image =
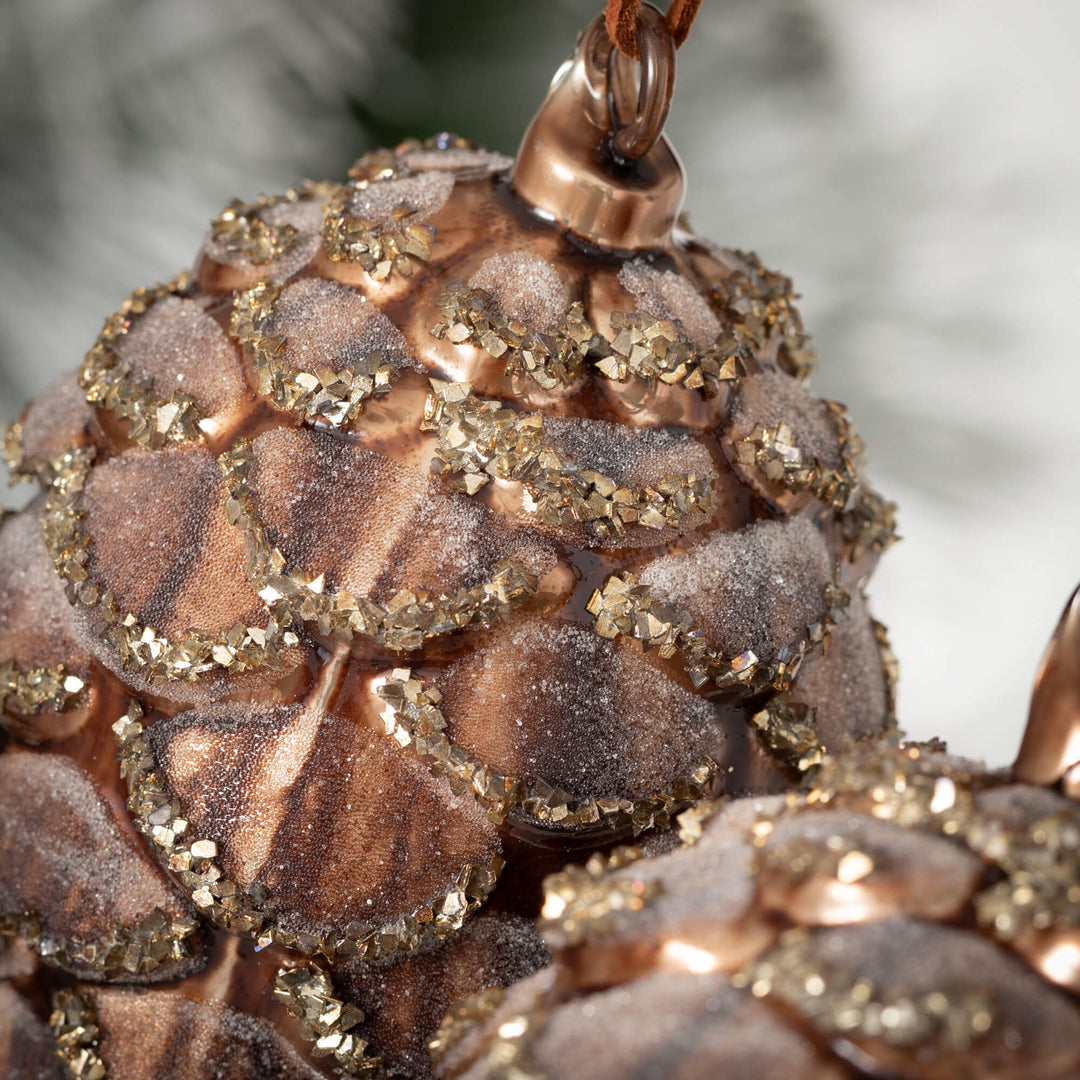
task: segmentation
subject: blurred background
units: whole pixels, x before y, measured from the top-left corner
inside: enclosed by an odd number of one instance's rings
[[[1066,0],[708,0],[681,55],[669,132],[688,169],[690,218],[696,230],[722,243],[757,250],[767,265],[793,275],[821,358],[815,389],[847,404],[868,444],[872,480],[901,506],[902,543],[888,554],[872,583],[874,610],[889,626],[901,663],[900,721],[915,736],[945,735],[954,749],[1003,765],[1016,749],[1040,652],[1080,571],[1080,493],[1076,452],[1080,374],[1076,342],[1080,252],[1080,84],[1076,77],[1080,3]],[[0,14],[0,422],[14,418],[26,400],[80,361],[103,321],[133,287],[168,277],[191,260],[207,223],[231,197],[281,190],[305,177],[338,177],[362,150],[449,129],[511,154],[553,74],[600,0],[66,0],[4,0]],[[17,506],[24,494],[17,488],[2,497]]]

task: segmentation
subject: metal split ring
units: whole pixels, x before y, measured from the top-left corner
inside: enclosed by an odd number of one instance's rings
[[[611,41],[607,64],[607,87],[608,107],[611,123],[611,147],[616,156],[627,161],[638,160],[651,150],[663,131],[674,94],[676,44],[664,16],[650,3],[642,3],[637,12],[636,35],[639,62],[629,59]],[[634,67],[640,68],[635,79]]]

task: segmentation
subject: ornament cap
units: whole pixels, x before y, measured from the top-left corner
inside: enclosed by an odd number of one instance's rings
[[[510,177],[517,194],[544,216],[599,247],[623,252],[666,247],[683,202],[686,178],[680,161],[662,132],[673,94],[675,74],[675,43],[662,15],[649,4],[641,4],[637,28],[640,71],[635,79],[635,64],[616,49],[607,32],[603,15],[597,17],[583,34],[572,57],[560,69],[523,139]]]
[[[1065,790],[1074,797],[1080,797],[1080,627],[1080,587],[1068,603],[1045,653],[1035,680],[1027,726],[1014,768],[1015,778],[1025,782],[1050,785],[1064,779]]]

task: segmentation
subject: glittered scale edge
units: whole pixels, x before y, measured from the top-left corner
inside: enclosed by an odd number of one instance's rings
[[[211,670],[244,671],[262,667],[280,669],[279,647],[297,645],[300,637],[271,618],[265,628],[246,626],[240,622],[224,632],[190,631],[174,641],[139,621],[133,613],[121,611],[112,592],[92,581],[88,572],[89,542],[82,524],[80,497],[94,457],[91,451],[72,448],[53,462],[54,479],[46,500],[45,516],[42,521],[44,542],[72,603],[98,607],[100,616],[94,631],[118,651],[124,670],[141,672],[147,677],[194,681]]]
[[[46,964],[61,968],[83,978],[103,977],[109,979],[148,975],[164,964],[182,963],[195,957],[191,942],[198,929],[198,922],[186,917],[174,917],[156,907],[135,926],[118,926],[95,936],[63,937],[43,930],[39,917],[33,913],[0,913],[0,935],[19,939],[41,957]]]
[[[1031,931],[1073,931],[1080,926],[1080,817],[1065,810],[1038,817],[1025,827],[1012,827],[988,814],[979,812],[974,798],[975,778],[963,769],[939,765],[930,757],[941,747],[893,741],[858,743],[843,755],[825,757],[806,799],[807,805],[826,807],[834,803],[913,831],[926,831],[954,839],[1004,875],[974,893],[973,902],[977,924],[999,942],[1012,945]],[[796,801],[791,812],[800,810],[803,804]]]
[[[52,1010],[49,1021],[49,1027],[56,1044],[56,1052],[71,1080],[106,1080],[107,1069],[100,1055],[100,1031],[97,1025],[95,1011],[86,996],[72,989],[59,989],[52,996]]]
[[[435,301],[447,319],[431,328],[431,335],[455,345],[471,344],[488,352],[493,358],[505,361],[507,375],[526,375],[546,390],[573,383],[581,374],[586,358],[598,340],[598,335],[584,318],[584,306],[579,302],[572,304],[561,326],[539,333],[530,331],[516,320],[501,313],[490,294],[480,289],[467,287],[459,280],[450,283]]]
[[[804,331],[801,317],[793,302],[797,297],[789,277],[765,268],[756,253],[736,250],[732,254],[748,266],[748,270],[738,269],[711,285],[710,300],[715,308],[735,319],[737,334],[757,350],[763,349],[774,334],[779,346],[778,362],[782,370],[796,379],[805,380],[814,370],[816,358],[809,336]]]
[[[369,1043],[353,1030],[364,1018],[365,1014],[357,1007],[334,996],[333,985],[327,973],[314,964],[301,964],[294,967],[281,967],[276,975],[273,993],[274,999],[285,1007],[289,1014],[299,1021],[303,1039],[312,1044],[311,1055],[316,1058],[329,1058],[341,1074],[355,1077],[380,1078],[385,1075],[381,1060],[369,1053]]]
[[[561,324],[537,333],[529,330],[518,321],[501,313],[491,293],[478,288],[468,288],[460,280],[451,282],[435,302],[448,320],[432,326],[431,335],[455,345],[470,344],[505,362],[507,375],[527,375],[546,391],[573,383],[589,370],[617,382],[633,377],[652,385],[657,382],[699,391],[707,398],[718,396],[722,383],[732,382],[744,374],[753,351],[731,334],[723,334],[707,350],[694,348],[671,320],[658,319],[636,312],[612,312],[611,321],[615,336],[610,342],[587,321],[581,301],[573,302]]]
[[[488,810],[489,819],[499,824],[510,811],[517,810],[546,825],[583,828],[631,826],[636,833],[657,826],[666,828],[677,811],[705,797],[718,774],[718,766],[709,758],[688,776],[676,782],[670,792],[633,799],[616,796],[575,797],[540,780],[530,782],[502,774],[454,744],[446,733],[447,723],[439,707],[440,692],[413,675],[410,669],[395,669],[389,674],[375,678],[371,690],[386,703],[381,714],[386,731],[402,748],[409,749],[437,775],[446,775],[455,793],[469,792]]]
[[[695,687],[699,689],[711,680],[720,688],[739,687],[747,691],[772,690],[783,691],[789,688],[807,657],[816,649],[825,648],[832,626],[843,616],[849,601],[848,593],[835,580],[823,590],[823,615],[796,641],[779,649],[776,658],[770,661],[762,660],[750,649],[734,657],[726,657],[708,645],[701,630],[694,627],[690,613],[656,597],[630,573],[612,575],[590,598],[586,610],[596,618],[595,631],[606,639],[623,635],[639,641],[645,649],[656,648],[663,659],[680,656]]]
[[[212,239],[231,253],[241,255],[253,266],[263,266],[286,253],[294,246],[297,234],[296,227],[286,223],[274,225],[264,221],[262,213],[278,205],[296,202],[300,196],[295,190],[280,196],[260,196],[251,204],[237,198],[231,201],[217,218],[212,221],[210,228]]]
[[[610,854],[594,853],[584,865],[569,865],[559,872],[548,876],[543,883],[544,898],[538,925],[541,931],[557,931],[565,940],[566,945],[573,947],[609,930],[615,917],[624,912],[639,913],[663,892],[663,882],[659,879],[648,881],[632,878],[614,879],[611,874],[643,858],[643,853],[639,848],[622,846],[614,849]]]
[[[113,413],[116,417],[130,421],[129,437],[146,449],[157,450],[172,442],[194,441],[200,438],[198,425],[202,415],[197,402],[191,395],[178,391],[164,399],[156,397],[151,386],[140,384],[131,379],[131,364],[121,360],[115,350],[119,341],[130,329],[133,322],[157,302],[168,296],[182,296],[189,288],[189,276],[185,271],[168,283],[136,289],[117,311],[107,319],[94,345],[85,357],[78,378],[88,403]]]
[[[84,681],[61,664],[21,671],[14,659],[0,663],[0,711],[10,710],[28,717],[48,709],[63,713],[74,707],[85,687]]]
[[[868,550],[880,554],[897,542],[896,505],[865,484],[859,469],[863,446],[843,406],[827,399],[822,401],[836,430],[841,460],[837,468],[827,467],[816,459],[808,458],[798,446],[791,428],[783,421],[772,427],[757,423],[749,434],[735,441],[733,447],[735,462],[743,468],[758,469],[766,480],[794,492],[808,492],[827,508],[840,512],[842,534],[852,546],[852,558],[858,558]]]
[[[777,946],[733,976],[732,985],[739,989],[747,989],[757,998],[775,998],[794,1008],[820,1031],[856,1038],[879,1038],[893,1046],[914,1047],[934,1040],[956,1051],[964,1051],[992,1027],[998,1011],[992,994],[984,990],[973,990],[947,985],[926,994],[911,995],[879,989],[872,981],[838,965],[822,964],[815,959],[811,948],[812,933],[800,928],[785,932]]]
[[[228,490],[226,512],[229,522],[244,533],[248,556],[249,579],[281,625],[291,625],[296,619],[315,624],[322,635],[362,636],[390,650],[403,652],[417,649],[431,639],[466,629],[485,629],[508,619],[511,609],[534,596],[538,587],[538,578],[518,559],[502,559],[493,566],[491,578],[483,583],[451,593],[436,593],[419,589],[403,589],[385,606],[345,590],[326,592],[324,573],[313,577],[300,570],[288,568],[283,554],[271,543],[255,512],[254,499],[248,482],[252,456],[251,442],[243,440],[219,458]]]
[[[158,773],[153,754],[143,732],[141,708],[133,701],[125,715],[112,726],[120,751],[120,769],[128,790],[127,806],[137,831],[144,835],[158,859],[171,872],[204,918],[222,927],[256,940],[260,949],[272,943],[307,954],[322,954],[329,958],[353,956],[371,960],[417,949],[425,941],[442,939],[456,932],[482,905],[494,889],[504,862],[496,855],[487,867],[465,864],[451,887],[436,899],[380,927],[356,921],[324,935],[290,932],[274,924],[273,917],[264,910],[268,898],[265,889],[258,884],[245,888],[228,878],[217,861],[218,851],[215,841],[196,838],[178,801],[171,797]]]
[[[338,370],[324,363],[316,372],[304,372],[284,359],[285,336],[268,334],[269,324],[281,289],[263,282],[237,294],[231,318],[231,333],[243,347],[258,374],[258,392],[277,409],[294,415],[301,421],[319,419],[338,427],[349,422],[361,413],[367,400],[388,393],[398,372],[384,351],[376,350]]]
[[[401,228],[381,231],[372,220],[355,216],[348,210],[354,192],[360,185],[354,180],[338,189],[329,199],[324,210],[323,234],[326,244],[326,253],[332,261],[356,262],[376,281],[386,280],[395,271],[404,276],[411,276],[417,263],[429,262],[435,234],[435,227],[424,224],[409,224],[406,220],[415,213],[415,208],[403,201],[394,211],[393,215]]]
[[[619,536],[632,524],[656,530],[677,525],[687,514],[711,508],[711,479],[691,474],[665,477],[646,488],[623,487],[602,473],[567,462],[544,439],[543,417],[537,414],[522,415],[498,402],[475,397],[468,382],[448,382],[433,378],[421,430],[436,432],[437,440],[432,467],[437,473],[450,475],[454,489],[473,496],[493,478],[523,484],[528,494],[522,506],[546,525],[569,526],[589,521],[602,536]]]

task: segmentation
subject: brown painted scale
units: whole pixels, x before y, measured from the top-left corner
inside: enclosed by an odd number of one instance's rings
[[[100,1078],[575,1075],[562,1053],[627,1076],[600,1048],[581,1059],[568,1008],[623,1008],[608,987],[629,985],[632,1008],[690,1016],[714,1009],[695,964],[706,963],[724,1022],[778,1026],[771,997],[732,983],[785,960],[781,922],[810,926],[831,900],[813,857],[796,885],[777,841],[819,848],[823,774],[893,734],[894,659],[862,589],[893,534],[893,507],[863,480],[860,443],[843,409],[806,389],[813,357],[787,280],[748,255],[697,239],[679,217],[683,174],[660,131],[673,69],[671,35],[641,6],[641,95],[598,19],[584,37],[512,161],[447,135],[365,155],[344,179],[231,205],[214,221],[191,273],[134,293],[108,321],[77,373],[34,401],[4,439],[11,474],[37,486],[32,502],[0,523],[0,941],[0,1060],[9,1076]],[[971,842],[940,855],[941,895],[921,888],[925,851],[858,808],[848,787],[834,798],[844,852],[884,851],[882,879],[854,904],[882,918],[960,920],[991,858]],[[771,796],[768,835],[741,801],[710,819],[718,798]],[[807,1054],[803,1002],[782,1000],[789,1043]],[[676,823],[704,822],[698,847],[668,854]],[[633,841],[657,857],[640,881],[623,846]],[[820,1065],[824,1077],[874,1056],[852,1034],[848,1065]],[[584,930],[551,914],[562,887]],[[525,1026],[516,1040],[496,1023],[509,1007]],[[704,927],[691,916],[698,904],[727,911]],[[731,866],[709,865],[709,846],[730,850]],[[1033,938],[1017,950],[1046,975]],[[798,949],[830,949],[811,934]]]

